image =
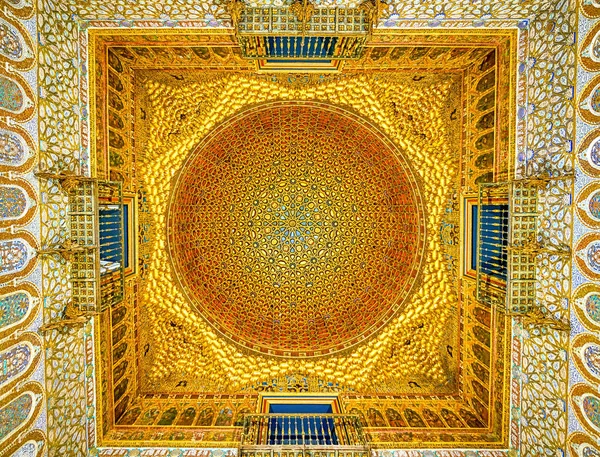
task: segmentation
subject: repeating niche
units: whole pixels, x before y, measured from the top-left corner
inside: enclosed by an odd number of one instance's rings
[[[386,425],[385,421],[382,415],[378,410],[374,408],[370,408],[367,412],[368,424],[372,427],[385,427]]]
[[[478,183],[493,181],[495,164],[497,160],[494,148],[496,136],[495,128],[497,115],[496,110],[498,92],[496,90],[496,52],[490,52],[481,59],[480,63],[472,68],[469,79],[468,104],[468,116],[469,120],[468,135],[468,146],[471,156],[465,165],[470,169],[468,183],[469,187],[477,187]]]
[[[113,362],[115,363],[123,357],[127,350],[128,346],[129,345],[125,342],[113,349]]]
[[[600,340],[594,334],[584,333],[574,337],[572,344],[572,358],[577,368],[583,377],[587,379],[591,383],[596,384],[600,383]]]
[[[36,155],[36,151],[33,140],[25,130],[16,125],[10,127],[5,123],[0,120],[0,171],[9,171],[24,172],[29,170],[35,162]]]
[[[123,396],[126,391],[129,384],[129,379],[125,378],[115,387],[114,392],[114,401],[115,403],[119,401],[119,399]]]
[[[251,414],[251,412],[250,408],[241,408],[237,411],[233,424],[235,426],[243,426],[244,424],[244,420],[246,415]]]
[[[390,408],[389,407],[386,411],[386,416],[388,420],[390,427],[398,428],[399,427],[406,427],[406,423],[404,419],[399,412],[394,409]]]
[[[412,410],[407,408],[406,410],[405,408],[404,414],[410,427],[426,427],[426,425],[423,420],[418,414],[418,413]]]
[[[115,345],[120,341],[123,339],[126,334],[127,330],[127,326],[126,325],[122,325],[116,329],[112,330],[112,344]]]
[[[141,413],[141,409],[140,407],[136,407],[129,410],[119,419],[118,420],[117,425],[133,425]]]
[[[179,426],[190,426],[193,424],[196,414],[196,409],[193,407],[187,407],[182,413],[180,417],[178,419],[176,425]]]
[[[214,410],[211,408],[204,408],[200,413],[197,422],[197,426],[211,426],[214,418]]]
[[[34,112],[34,95],[31,89],[23,78],[17,74],[8,72],[0,66],[0,116],[5,116],[12,117],[18,121],[25,121],[31,118]]]
[[[137,420],[138,425],[152,425],[158,416],[160,412],[159,410],[153,407],[149,409]]]
[[[17,232],[13,234],[9,233],[0,233],[0,280],[7,281],[16,277],[28,275],[36,264],[36,253],[37,245],[35,240],[28,232]]]
[[[574,258],[579,269],[583,275],[592,280],[600,280],[600,233],[590,233],[580,238],[575,249],[576,254]]]
[[[13,181],[0,177],[0,227],[8,227],[12,225],[24,225],[28,223],[34,215],[37,202],[35,196],[35,192],[31,185],[22,179],[18,179]]]
[[[574,294],[575,311],[579,319],[586,328],[593,330],[600,330],[600,287],[594,284],[588,283],[577,288]]]
[[[592,183],[581,190],[577,198],[577,212],[580,219],[586,226],[593,228],[600,228],[600,183]]]
[[[177,408],[173,407],[171,407],[163,412],[157,424],[158,426],[164,425],[162,426],[172,425],[178,413]]]
[[[115,422],[119,420],[119,418],[123,415],[127,408],[128,407],[130,398],[127,394],[115,408],[114,412]]]
[[[233,420],[233,410],[227,407],[220,410],[216,420],[215,422],[215,426],[229,426],[232,424]]]
[[[5,16],[0,18],[0,34],[4,37],[0,41],[0,64],[8,63],[14,68],[22,71],[30,69],[33,65],[34,61],[33,46],[28,32],[22,28],[20,24],[11,20]]]
[[[449,427],[456,428],[464,428],[465,426],[457,415],[453,412],[447,409],[443,408],[442,410],[441,408],[441,415],[448,425]]]
[[[16,287],[11,286],[0,288],[0,339],[18,329],[27,327],[36,316],[38,312],[39,302],[39,296],[35,287],[29,283],[23,283]]]
[[[113,328],[117,326],[125,317],[127,313],[127,309],[125,305],[113,311],[111,307],[111,323]]]
[[[477,428],[484,427],[484,425],[481,421],[476,415],[469,411],[461,408],[459,413],[461,418],[469,427],[473,428]]]
[[[122,361],[113,371],[113,381],[116,382],[124,375],[126,371],[129,364],[129,361]]]
[[[572,389],[571,396],[571,401],[573,410],[578,419],[580,424],[591,434],[596,436],[600,434],[600,399],[597,392],[593,390],[590,386],[583,384],[578,384]]]
[[[442,428],[446,427],[444,423],[436,413],[429,409],[425,408],[422,412],[423,416],[429,425],[431,427],[438,428]]]
[[[8,446],[5,450],[7,456],[20,457],[42,457],[45,443],[45,435],[39,430],[34,430],[26,433],[25,435],[21,436]]]
[[[12,442],[12,438],[22,430],[26,428],[34,421],[38,414],[42,405],[43,394],[43,390],[40,384],[36,382],[30,382],[18,389],[14,390],[0,399],[0,449],[5,442]]]
[[[9,390],[18,381],[28,376],[35,367],[39,361],[42,343],[41,339],[35,334],[31,333],[27,333],[19,337],[18,341],[10,340],[0,346],[0,365],[4,368],[0,373],[0,389]]]

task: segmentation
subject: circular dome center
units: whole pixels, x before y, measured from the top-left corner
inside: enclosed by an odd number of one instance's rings
[[[396,314],[410,295],[418,275],[423,254],[425,223],[424,210],[415,175],[401,154],[387,138],[363,120],[345,110],[315,102],[269,103],[239,114],[217,128],[192,152],[183,166],[173,191],[169,213],[169,244],[176,273],[184,292],[203,317],[225,336],[248,349],[277,356],[312,357],[344,350],[370,337]]]

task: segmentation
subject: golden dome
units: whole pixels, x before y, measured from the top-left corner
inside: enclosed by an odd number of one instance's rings
[[[267,103],[242,112],[218,127],[190,154],[179,175],[171,197],[169,213],[169,242],[174,264],[182,289],[204,318],[226,337],[251,350],[276,356],[312,357],[344,350],[370,337],[402,309],[418,278],[424,249],[425,215],[416,175],[400,151],[379,131],[359,117],[339,108],[316,102]]]

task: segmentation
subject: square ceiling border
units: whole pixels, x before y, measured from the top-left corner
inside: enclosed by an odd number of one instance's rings
[[[567,60],[565,65],[573,65],[573,42],[567,37],[573,30],[574,12],[569,2],[549,2],[542,5],[535,5],[537,9],[542,11],[537,19],[529,24],[533,31],[534,38],[529,49],[537,60],[552,59],[556,52],[562,52]],[[39,51],[41,56],[48,58],[55,56],[51,61],[63,62],[66,69],[61,69],[63,75],[71,68],[78,69],[85,65],[85,53],[79,54],[77,41],[82,40],[85,44],[85,32],[79,37],[79,25],[84,25],[83,30],[89,24],[88,19],[83,19],[74,27],[72,22],[59,16],[65,11],[49,3],[42,14],[41,23],[53,27],[65,36],[64,40],[55,45],[50,45],[47,39],[51,32],[42,30],[42,40]],[[94,402],[93,383],[87,381],[87,394],[71,400],[82,405],[81,412],[87,411],[82,417],[89,417],[87,431],[77,427],[65,433],[57,429],[58,435],[51,439],[49,444],[51,452],[59,446],[66,446],[70,448],[88,449],[88,442],[93,454],[98,452],[108,455],[122,455],[129,453],[127,449],[120,450],[101,449],[94,452],[95,433],[93,428]],[[87,140],[84,127],[84,134],[80,144],[77,128],[73,129],[72,125],[67,124],[67,129],[75,140],[60,147],[59,157],[48,152],[56,142],[51,133],[58,127],[57,123],[65,122],[62,118],[53,121],[49,120],[47,125],[40,125],[40,138],[42,142],[42,162],[54,166],[58,162],[65,162],[67,166],[76,167],[80,161],[85,172]],[[529,425],[513,418],[511,428],[513,433],[511,447],[520,447],[526,455],[539,449],[556,449],[561,447],[563,432],[559,433],[557,438],[549,438],[553,435],[542,430],[552,430],[556,424],[565,423],[564,418],[565,412],[559,408],[556,412],[558,421],[551,420],[539,426],[547,427],[539,431],[528,431]],[[532,349],[538,345],[544,346],[548,341],[546,336],[540,335],[531,335],[532,342],[516,337],[513,342],[513,346],[519,354],[523,344],[527,359],[524,366],[520,364],[518,359],[514,361],[516,367],[523,366],[524,370],[520,372],[513,370],[513,381],[519,392],[523,377],[518,373],[529,374],[532,367],[536,367],[536,352]],[[91,347],[91,327],[87,326],[84,332],[80,333],[79,341],[83,340],[84,346],[77,345],[75,341],[65,341],[73,350],[73,354],[80,358],[85,359],[87,363],[88,379],[93,375],[93,355],[90,351]],[[523,406],[525,415],[529,410],[538,411],[539,406],[528,402],[535,402],[540,398],[532,392],[537,389],[541,390],[545,384],[540,381],[533,380],[526,388],[526,393],[522,403],[520,398],[513,398],[513,412],[518,412]],[[536,17],[534,11],[526,6],[520,7],[508,7],[503,9],[503,5],[499,5],[496,11],[492,11],[491,16],[503,16],[509,11],[508,17],[520,17],[526,19],[530,17]],[[50,370],[48,374],[47,389],[49,401],[63,397],[64,385],[52,386],[53,379],[68,379],[71,374],[58,372],[53,374]],[[543,100],[544,89],[541,82],[533,80],[528,84],[524,80],[520,92],[521,96],[526,92],[532,97],[528,100],[532,103],[537,100]],[[421,15],[431,18],[423,22],[415,21],[401,21],[396,18],[405,16],[397,16],[392,22],[392,26],[418,24],[427,25],[440,19],[433,19],[435,8],[430,12],[417,10],[409,14]],[[80,101],[74,100],[74,112],[65,114],[67,120],[80,112],[85,113],[86,104],[85,90]],[[486,18],[477,23],[478,12],[474,10],[473,19],[463,22],[462,26],[494,26],[494,22]],[[54,100],[61,95],[53,91],[54,82],[45,82],[40,84],[42,92],[42,97],[47,96]],[[45,313],[52,313],[58,301],[55,294],[51,291],[46,295],[45,306]],[[549,108],[542,103],[534,113],[528,113],[526,107],[521,119],[526,119],[528,114],[535,119],[543,119],[545,111]],[[564,38],[548,49],[544,47],[545,39],[549,33],[557,33]],[[93,17],[97,14],[103,15],[102,9],[91,13],[85,8],[76,4],[72,7],[84,18]],[[560,404],[560,398],[566,398],[564,394],[566,383],[559,379],[557,389],[550,390]],[[64,206],[57,189],[45,188],[51,201],[55,202],[59,207]],[[42,239],[48,240],[55,236],[54,228],[50,228],[46,225],[42,230]],[[535,138],[526,138],[521,130],[521,146],[528,145],[535,146]],[[565,93],[556,101],[572,108],[573,103]],[[78,80],[70,81],[65,81],[73,90],[72,94],[78,94]],[[125,19],[103,20],[104,26],[112,26],[120,21],[125,23]],[[526,73],[535,64],[523,58],[524,69],[522,73]],[[523,328],[521,322],[515,322],[515,335],[523,335]],[[155,26],[164,26],[169,19],[165,18],[151,21]],[[557,31],[548,31],[544,26],[549,21],[554,21]],[[509,20],[504,24],[511,27],[518,23],[523,27],[523,20]],[[443,26],[458,24],[442,16]],[[566,137],[568,142],[572,137],[572,127],[566,127]],[[552,13],[544,13],[551,6],[556,7],[557,17]],[[532,161],[539,166],[547,155],[542,154],[539,160],[535,159]],[[525,441],[521,447],[519,441],[520,431],[524,432]],[[67,43],[74,44],[65,51],[64,55],[59,53],[66,49],[60,47]],[[558,335],[559,347],[566,346],[562,337]],[[74,437],[81,433],[88,438],[82,441]],[[464,455],[464,451],[448,451],[453,455]],[[566,86],[573,85],[572,75],[564,84]],[[211,23],[213,19],[208,19],[200,22],[204,26]],[[520,98],[519,107],[525,107],[524,98]],[[81,83],[85,86],[85,76],[83,72]],[[459,8],[459,12],[453,13],[459,17],[463,13]],[[44,268],[45,272],[50,271],[47,262]],[[552,150],[551,155],[561,155]],[[85,407],[87,400],[89,400],[89,407]],[[558,430],[562,430],[561,426],[557,426]],[[85,124],[85,114],[82,122]],[[69,389],[72,383],[65,387]],[[192,450],[189,455],[195,455]],[[107,16],[112,17],[113,12]],[[77,29],[74,36],[74,28]],[[75,392],[81,392],[78,388]],[[45,291],[49,290],[47,285]]]
[[[502,41],[515,34],[514,28],[511,32],[505,32],[505,34],[499,34],[497,30],[487,31],[487,33],[481,33],[477,30],[461,31],[460,39],[454,35],[451,37],[449,32],[440,31],[430,37],[431,45],[438,45],[447,44],[453,46],[464,46],[476,49],[482,46],[491,45],[494,41],[489,40],[495,40],[496,45],[499,45]],[[161,33],[162,39],[158,36],[154,37],[152,41],[148,43],[146,39],[144,43],[144,38],[139,36],[139,33],[135,31],[127,31],[125,34],[119,30],[117,31],[117,35],[112,35],[113,30],[108,29],[97,32],[94,32],[94,39],[100,39],[104,47],[117,45],[120,46],[126,46],[128,41],[130,46],[136,45],[140,46],[144,46],[152,44],[164,43],[168,46],[174,46],[173,42],[177,42],[177,37],[180,36],[183,40],[182,46],[196,35],[190,35],[190,38],[184,36],[185,30],[181,30],[179,35],[174,35],[163,30]],[[416,30],[414,31],[410,31],[400,34],[397,32],[391,32],[388,34],[383,34],[383,33],[375,35],[375,38],[382,42],[386,43],[388,46],[401,45],[405,43],[415,44],[414,39],[417,35],[421,41],[424,36],[422,31]],[[516,48],[515,37],[513,36],[511,41],[512,47],[509,51],[508,47],[503,51],[501,51],[502,57],[504,59],[504,53],[512,57],[508,59],[509,63],[516,53]],[[222,45],[229,44],[219,39],[219,35],[214,35],[212,34],[205,37],[200,33],[196,38],[205,38],[218,42]],[[153,395],[147,396],[148,399],[156,399],[165,398],[164,402],[169,402],[168,398],[173,398],[174,394],[166,396],[157,394]],[[91,65],[90,70],[92,74],[105,74],[107,70],[102,71],[102,72],[94,70],[94,65]],[[105,51],[101,51],[98,55],[106,65],[106,58]],[[156,66],[162,69],[162,63],[152,63],[148,66],[152,68]],[[493,444],[486,442],[479,442],[478,446],[490,446]],[[371,65],[370,71],[377,71],[376,67]],[[97,149],[100,150],[105,150],[104,146],[99,145]],[[514,147],[509,140],[508,146],[510,149]],[[120,401],[123,402],[122,398],[122,390],[119,395]],[[132,68],[137,68],[140,66],[134,63]],[[384,443],[377,443],[378,446],[384,447]],[[132,168],[134,165],[128,165],[124,168]],[[396,70],[395,68],[389,70],[398,71],[404,71],[401,69]],[[106,341],[106,337],[101,337],[101,341]],[[358,398],[369,398],[362,396],[359,394]],[[157,431],[153,434],[159,434],[163,432]],[[177,398],[181,397],[181,394],[176,394]],[[221,398],[228,398],[222,394],[221,394]],[[427,68],[422,71],[432,71]],[[440,38],[445,38],[444,39],[440,44]],[[509,75],[513,73],[512,71],[508,71]],[[99,91],[100,96],[104,91]],[[188,398],[184,393],[183,398]],[[507,404],[504,400],[501,404]],[[96,43],[93,39],[91,43]],[[207,68],[211,68],[210,63]],[[107,138],[106,134],[102,137]],[[113,390],[109,387],[108,391]],[[511,116],[502,116],[508,118]],[[377,433],[383,433],[383,428],[382,431]],[[89,49],[93,49],[91,45]],[[507,417],[505,413],[503,417]],[[503,425],[500,429],[504,429]],[[145,66],[140,67],[145,69]],[[95,86],[92,83],[91,87]],[[108,416],[112,415],[109,412]],[[105,48],[98,48],[99,50]],[[510,103],[506,105],[509,107]],[[139,379],[139,372],[138,374],[138,381]],[[432,443],[428,445],[435,445]],[[103,105],[104,101],[100,104]],[[512,64],[506,64],[510,66]],[[510,87],[513,87],[511,83]],[[380,398],[386,398],[384,396]]]

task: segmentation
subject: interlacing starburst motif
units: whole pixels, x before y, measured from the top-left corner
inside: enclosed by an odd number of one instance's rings
[[[344,349],[363,340],[387,322],[402,305],[417,278],[423,250],[425,217],[418,184],[408,164],[392,145],[348,113],[322,104],[288,103],[284,106],[267,106],[240,117],[221,128],[192,155],[180,176],[170,213],[172,251],[184,286],[200,311],[224,334],[250,348],[278,355],[319,355]]]

